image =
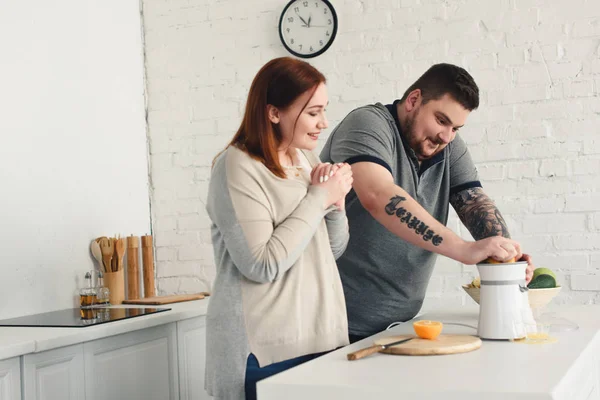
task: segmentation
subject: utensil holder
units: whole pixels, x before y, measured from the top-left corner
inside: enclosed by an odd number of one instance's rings
[[[105,273],[104,278],[105,284],[109,291],[109,298],[110,304],[115,305],[121,304],[125,298],[124,271],[121,269],[116,272],[109,272]]]

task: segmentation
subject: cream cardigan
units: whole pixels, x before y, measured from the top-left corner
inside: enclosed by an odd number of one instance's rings
[[[246,359],[252,352],[262,366],[307,354],[330,350],[348,344],[347,318],[343,291],[335,260],[343,253],[348,241],[348,223],[344,212],[324,208],[325,190],[309,184],[308,177],[284,179],[275,176],[261,163],[235,147],[230,147],[218,158],[212,172],[206,209],[212,221],[212,236],[217,274],[207,316],[207,347],[206,386],[209,393],[219,399],[243,399]],[[310,152],[303,152],[311,167],[320,161]]]

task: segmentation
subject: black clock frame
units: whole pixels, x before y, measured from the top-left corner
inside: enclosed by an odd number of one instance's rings
[[[298,0],[290,0],[283,10],[281,14],[278,27],[280,39],[282,43],[286,50],[295,56],[302,58],[313,58],[318,56],[324,53],[333,43],[335,39],[337,33],[338,23],[337,15],[335,9],[331,3],[327,0],[316,0],[323,3],[329,7],[333,21],[333,30],[331,36],[331,38],[325,46],[318,51],[314,53],[310,54],[302,54],[298,53],[289,47],[285,41],[283,36],[282,29],[282,23],[285,15],[288,9],[291,5]]]

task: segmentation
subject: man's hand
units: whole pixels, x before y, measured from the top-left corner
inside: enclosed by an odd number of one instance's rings
[[[517,260],[520,261],[527,261],[528,263],[526,273],[526,283],[528,284],[532,279],[535,268],[534,264],[533,264],[531,256],[527,254],[522,254],[521,258]]]
[[[455,259],[467,265],[473,265],[479,263],[487,258],[491,257],[502,262],[507,262],[513,258],[520,259],[522,256],[520,245],[516,241],[498,236],[492,237],[473,242],[468,242],[465,249],[460,257]]]

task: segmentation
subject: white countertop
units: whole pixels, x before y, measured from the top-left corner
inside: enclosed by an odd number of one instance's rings
[[[187,319],[207,314],[208,298],[204,299],[179,303],[151,306],[132,305],[114,306],[127,308],[138,307],[171,308],[171,310],[148,315],[130,318],[124,320],[104,323],[97,325],[76,328],[32,327],[0,327],[0,360],[19,356],[30,353],[34,353],[120,334]]]
[[[492,400],[519,399],[574,399],[600,398],[600,305],[557,308],[552,310],[556,316],[565,317],[579,325],[579,329],[571,332],[551,333],[559,342],[548,344],[528,344],[506,341],[484,341],[481,349],[468,353],[439,356],[401,356],[378,353],[356,361],[347,361],[345,354],[372,345],[375,338],[402,334],[414,334],[411,323],[405,323],[262,381],[257,384],[259,400],[285,399],[290,400],[310,399],[315,400],[341,398],[348,400],[359,400],[379,398],[433,399]],[[461,323],[477,326],[478,307],[474,306],[442,312],[428,313],[418,318]],[[473,328],[445,324],[444,334],[477,334]]]

